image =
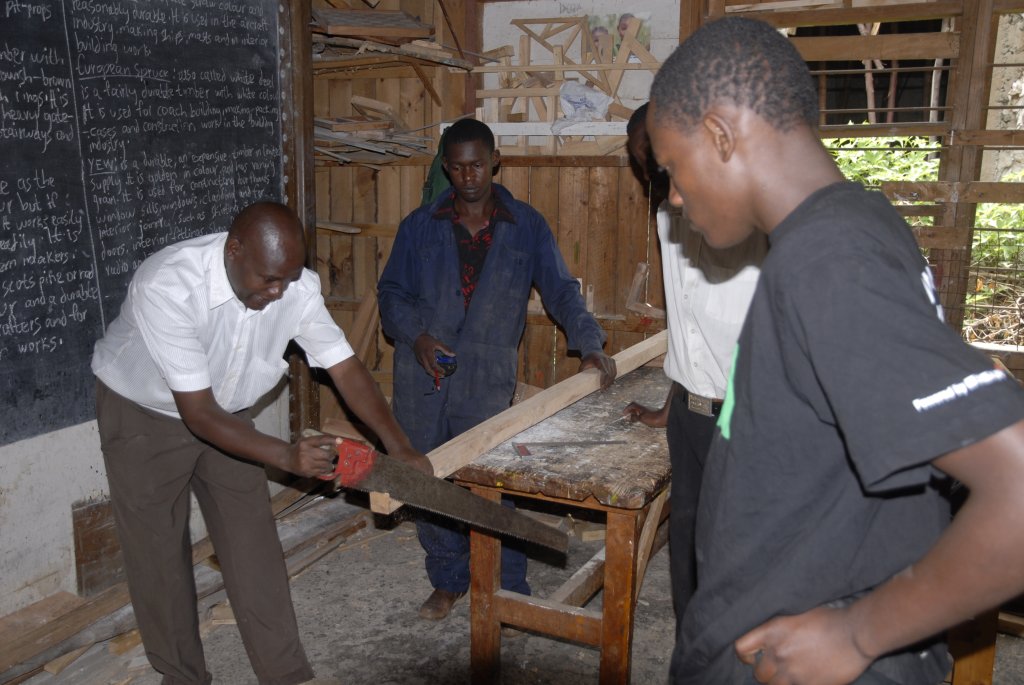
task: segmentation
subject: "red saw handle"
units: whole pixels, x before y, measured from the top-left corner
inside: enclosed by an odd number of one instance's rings
[[[372,447],[351,439],[343,438],[337,443],[337,456],[334,470],[331,474],[317,477],[323,480],[331,480],[338,479],[341,486],[352,487],[358,484],[371,470],[375,461],[377,453]]]

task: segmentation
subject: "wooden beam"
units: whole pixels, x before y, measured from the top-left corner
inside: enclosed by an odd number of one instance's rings
[[[923,59],[934,59],[938,58],[955,59],[959,57],[960,35],[953,33],[925,33],[920,34],[896,34],[856,36],[799,37],[790,39],[806,61],[861,61],[867,59],[892,60]]]
[[[316,268],[316,200],[314,163],[313,88],[312,70],[310,64],[311,47],[309,27],[311,20],[310,3],[290,1],[282,4],[289,10],[281,13],[282,58],[281,79],[282,103],[282,151],[284,162],[282,171],[286,180],[285,201],[296,213],[305,228],[306,242],[308,249],[306,267]],[[305,427],[319,424],[319,391],[308,366],[301,355],[292,352],[289,356],[289,414],[290,432],[294,436]]]
[[[582,607],[602,588],[604,580],[604,569],[606,557],[606,547],[602,547],[596,554],[581,567],[564,583],[552,593],[548,599],[552,602]]]
[[[363,364],[368,366],[367,357],[372,343],[376,337],[380,318],[376,290],[371,288],[364,297],[356,313],[351,329],[350,343],[356,355]]]
[[[961,16],[964,0],[930,0],[925,2],[849,7],[822,8],[805,10],[759,11],[739,12],[732,8],[727,13],[733,16],[740,16],[759,19],[779,28],[905,21],[917,21],[927,19],[937,19]]]
[[[996,147],[1002,146],[1011,147],[1024,147],[1024,131],[1018,130],[963,130],[949,136],[949,145],[978,145]]]
[[[889,197],[898,201],[956,203],[960,202],[977,203],[1024,203],[1024,183],[1016,182],[943,182],[885,182],[880,185],[881,190]]]
[[[427,456],[431,460],[435,475],[442,477],[448,476],[489,450],[522,431],[549,417],[558,411],[599,389],[601,376],[596,369],[586,369],[483,422],[431,451]],[[663,331],[613,356],[619,376],[624,375],[666,352],[667,348],[667,331]],[[389,514],[402,504],[383,496],[374,497],[371,492],[371,509],[377,513]]]
[[[941,122],[902,122],[896,123],[833,125],[819,127],[819,137],[824,138],[840,138],[907,136],[948,136],[950,132],[950,124]]]

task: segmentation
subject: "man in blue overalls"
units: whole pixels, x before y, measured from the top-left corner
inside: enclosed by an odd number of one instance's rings
[[[417,449],[427,452],[509,407],[516,385],[518,345],[524,330],[531,285],[538,288],[546,309],[567,333],[569,347],[582,353],[581,369],[599,368],[603,388],[612,384],[616,374],[614,360],[602,352],[605,334],[585,307],[578,283],[566,267],[549,226],[538,212],[491,180],[500,160],[491,130],[478,120],[460,119],[446,131],[443,142],[443,165],[453,189],[411,213],[402,221],[378,287],[383,330],[395,343],[393,412]],[[469,550],[467,533],[460,527],[420,519],[416,522],[420,541],[426,552],[426,569],[434,591],[419,611],[422,618],[441,620],[469,588]],[[525,554],[506,545],[502,549],[502,589],[528,594]],[[439,354],[456,358],[457,372],[447,377],[436,359]]]

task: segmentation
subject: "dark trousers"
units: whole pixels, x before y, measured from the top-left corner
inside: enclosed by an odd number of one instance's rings
[[[425,567],[432,587],[452,592],[464,592],[468,590],[470,581],[468,532],[465,526],[457,521],[429,515],[421,515],[416,520],[418,539],[425,553]],[[437,426],[429,426],[429,432],[406,429],[415,448],[427,452],[481,423],[487,416],[453,416],[445,409]],[[531,591],[526,580],[527,556],[516,542],[504,540],[501,547],[501,588],[507,590],[529,595]],[[512,500],[503,497],[502,506],[514,507]]]
[[[223,574],[225,586],[250,661],[260,685],[294,685],[314,677],[300,642],[285,564],[269,502],[265,472],[261,466],[233,458],[196,439],[180,420],[146,410],[97,382],[97,416],[112,505],[122,547],[130,595],[147,656],[153,667],[164,675],[162,685],[192,685],[210,683],[199,633],[189,527],[190,491],[196,495]]]
[[[714,433],[717,417],[709,417],[690,411],[681,388],[677,386],[669,411],[666,433],[672,471],[670,498],[671,507],[669,545],[670,549],[670,571],[677,632],[687,605],[696,588],[695,521],[704,466]]]
[[[453,592],[464,592],[468,590],[470,581],[469,559],[470,555],[468,534],[464,526],[455,521],[431,520],[421,517],[415,520],[420,543],[426,553],[425,566],[431,585],[435,588]],[[501,548],[501,589],[528,595],[532,592],[526,580],[527,555],[512,542],[503,540]],[[514,506],[510,500],[503,499],[502,504],[510,507]]]

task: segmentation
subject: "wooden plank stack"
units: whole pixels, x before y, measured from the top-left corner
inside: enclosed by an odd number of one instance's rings
[[[320,117],[314,118],[315,158],[318,162],[358,163],[372,166],[419,154],[429,154],[431,141],[430,137],[415,135],[406,132],[406,127],[390,105],[384,102],[360,96],[352,96],[351,105],[359,113],[353,116]]]

